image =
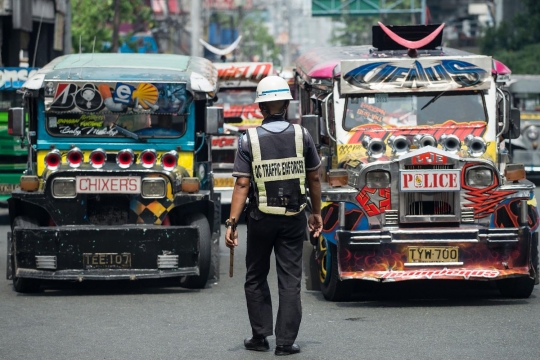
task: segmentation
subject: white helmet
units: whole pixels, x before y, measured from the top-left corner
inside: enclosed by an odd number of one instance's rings
[[[259,103],[266,102],[284,100],[293,100],[289,87],[286,81],[282,78],[278,76],[267,76],[260,81],[257,87],[255,103]]]

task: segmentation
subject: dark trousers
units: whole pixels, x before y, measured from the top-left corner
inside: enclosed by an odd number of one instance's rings
[[[258,221],[248,216],[247,246],[246,263],[247,271],[246,275],[245,290],[248,312],[253,334],[256,337],[269,336],[273,334],[273,320],[271,296],[267,280],[270,266],[270,257],[273,249],[275,254],[279,293],[279,305],[275,329],[276,339],[276,345],[292,345],[297,337],[302,315],[301,302],[302,251],[306,228],[306,217],[302,216],[289,216],[267,215]]]

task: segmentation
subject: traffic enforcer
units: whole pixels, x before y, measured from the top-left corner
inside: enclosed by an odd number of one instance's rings
[[[520,110],[511,109],[509,93],[504,86],[510,74],[497,71],[496,61],[489,57],[441,47],[443,25],[385,27],[381,24],[373,28],[373,45],[314,49],[302,55],[296,63],[296,78],[303,117],[302,124],[309,129],[319,146],[322,162],[323,231],[306,262],[309,289],[320,288],[327,300],[342,300],[351,296],[353,280],[370,280],[378,282],[425,279],[494,280],[503,296],[528,297],[538,282],[538,215],[533,183],[526,180],[523,165],[510,163],[504,140],[519,137]]]
[[[23,86],[24,108],[11,108],[9,116],[9,133],[15,136],[25,137],[24,116],[28,114],[29,164],[9,202],[9,212],[12,229],[8,234],[7,278],[13,280],[15,290],[21,292],[38,290],[42,279],[75,280],[132,279],[179,277],[185,287],[203,288],[209,278],[218,277],[219,200],[213,191],[209,137],[222,127],[222,109],[210,106],[216,91],[217,72],[209,61],[197,57],[157,54],[76,54],[57,58],[36,73]]]

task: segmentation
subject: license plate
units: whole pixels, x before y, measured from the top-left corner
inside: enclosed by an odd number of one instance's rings
[[[408,247],[408,263],[437,262],[458,262],[459,258],[459,247]]]
[[[83,265],[84,269],[114,269],[131,268],[131,253],[84,253],[83,256]]]
[[[439,170],[435,171],[421,170],[405,170],[400,172],[400,191],[458,191],[461,189],[460,178],[460,170]]]
[[[18,184],[0,184],[0,194],[9,194],[18,187]]]
[[[214,178],[214,186],[217,187],[233,187],[235,182],[233,177],[229,177],[227,178]]]
[[[136,176],[132,177],[95,176],[77,176],[76,181],[77,193],[97,193],[101,194],[106,193],[139,194],[141,190],[141,178]]]

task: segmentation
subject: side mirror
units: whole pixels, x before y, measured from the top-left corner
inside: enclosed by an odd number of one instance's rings
[[[520,126],[520,110],[516,108],[512,108],[510,111],[510,118],[509,123],[510,121],[509,127],[507,133],[503,134],[504,139],[518,139],[521,133]]]
[[[205,129],[205,133],[210,135],[214,134],[218,134],[222,131],[224,124],[224,115],[223,108],[219,107],[206,107]]]
[[[8,134],[14,136],[20,137],[24,137],[25,133],[25,125],[24,108],[20,107],[15,108],[10,108],[8,111]]]
[[[298,121],[300,110],[299,111],[300,106],[300,102],[297,100],[290,100],[286,116],[288,121],[289,121],[293,123],[298,123]]]
[[[316,146],[320,145],[320,127],[319,116],[315,115],[303,115],[301,121],[301,125],[306,129],[313,139],[313,140]]]

